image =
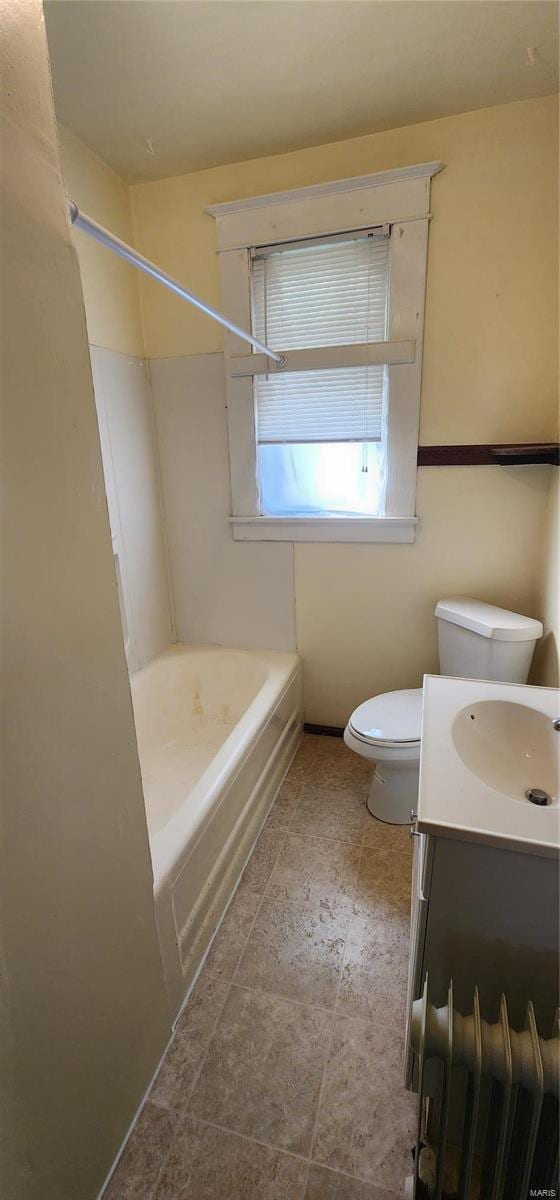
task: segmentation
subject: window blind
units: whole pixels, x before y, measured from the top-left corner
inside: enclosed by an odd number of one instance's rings
[[[252,273],[253,329],[257,336],[278,350],[364,343],[385,340],[388,293],[388,238],[371,234],[279,250],[273,248],[254,257]],[[381,440],[385,371],[383,365],[296,372],[254,378],[257,435],[258,443],[360,442]]]

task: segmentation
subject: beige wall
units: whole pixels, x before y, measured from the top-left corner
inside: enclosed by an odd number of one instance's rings
[[[135,186],[131,190],[136,246],[212,303],[220,304],[214,221],[203,212],[208,204],[441,158],[447,169],[433,181],[420,441],[426,443],[550,438],[556,426],[557,296],[555,267],[557,247],[557,99],[552,97],[482,110],[347,141]],[[153,357],[209,352],[222,349],[221,328],[152,281],[140,279],[147,355]]]
[[[1,0],[0,13],[2,48],[3,269],[4,579],[2,642],[3,666],[3,778],[0,865],[4,1015],[0,1037],[8,1042],[8,1067],[17,1078],[4,1079],[2,1195],[5,1200],[94,1200],[166,1043],[168,1020],[153,908],[151,867],[128,681],[122,643],[79,272],[68,225],[56,137],[41,5],[37,0]]]
[[[434,159],[445,162],[445,171],[433,180],[420,441],[424,444],[554,439],[557,435],[557,366],[558,332],[556,283],[557,239],[557,100],[553,97],[492,108],[339,143],[134,186],[131,190],[136,245],[145,253],[212,302],[221,305],[214,225],[203,209],[211,203]],[[417,510],[422,520],[415,546],[295,545],[293,589],[298,647],[304,658],[307,720],[341,724],[358,701],[375,692],[420,683],[423,671],[437,668],[433,604],[442,593],[465,592],[538,616],[545,602],[539,594],[539,550],[548,498],[548,469],[429,468],[418,472]],[[220,328],[146,279],[140,281],[147,353],[153,358],[198,355],[222,349]],[[198,570],[196,538],[190,551],[183,536],[175,547],[176,580]],[[199,498],[185,473],[174,517],[196,509]],[[245,563],[246,585],[258,594],[260,575],[256,551]],[[183,595],[176,596],[182,637],[189,635],[189,611]]]
[[[128,354],[140,356],[144,354],[137,271],[79,230],[75,230],[74,235],[82,279],[89,339],[90,343]],[[85,212],[130,244],[133,239],[129,189],[122,179],[67,128],[59,124],[60,150],[67,193]]]
[[[421,686],[423,673],[438,671],[435,602],[445,595],[473,595],[536,617],[540,612],[536,589],[541,567],[540,533],[547,499],[550,468],[465,467],[461,468],[428,468],[418,471],[417,508],[421,521],[414,546],[378,546],[372,547],[308,545],[295,546],[297,637],[304,657],[306,710],[314,715],[307,719],[342,725],[359,697],[397,688]]]

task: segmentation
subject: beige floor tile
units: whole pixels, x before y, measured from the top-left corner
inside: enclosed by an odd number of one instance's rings
[[[355,756],[355,761],[339,755],[331,757],[323,757],[316,762],[302,765],[290,778],[297,779],[309,786],[321,787],[319,786],[356,788],[365,797],[369,789],[373,768],[369,769],[366,775],[360,764],[364,761]],[[347,750],[346,755],[352,755],[351,751]]]
[[[166,1165],[155,1196],[155,1200],[303,1200],[307,1165],[300,1159],[255,1143],[239,1136],[188,1118],[176,1140]]]
[[[350,915],[355,897],[355,888],[361,853],[360,847],[349,844],[288,833],[267,886],[266,899],[288,901],[292,904],[333,912],[346,912]]]
[[[331,784],[321,785],[308,785],[300,802],[290,826],[290,832],[299,833],[361,845],[366,827],[366,811],[364,795],[355,789],[338,787]]]
[[[303,762],[313,762],[323,754],[332,752],[333,744],[336,748],[339,738],[333,739],[327,736],[304,733],[295,756],[290,767],[290,774],[293,766]]]
[[[412,1172],[411,1150],[416,1132],[417,1097],[406,1091],[400,1082],[401,1070],[394,1032],[394,1018],[389,1013],[387,1023],[364,1021],[341,1016],[337,1019],[331,1046],[312,1153],[313,1158],[333,1168],[348,1172],[368,1182],[401,1194],[405,1177]]]
[[[243,889],[236,893],[214,938],[204,965],[203,976],[210,975],[223,979],[231,979],[235,971],[252,926],[261,898],[258,893]]]
[[[357,882],[356,891],[355,912],[364,916],[370,916],[375,923],[385,922],[394,927],[398,926],[408,930],[410,920],[411,860],[396,850],[382,850],[365,848],[363,852]]]
[[[263,894],[283,843],[285,836],[285,830],[269,828],[265,825],[260,834],[241,878],[238,891],[242,892],[246,890],[259,894]]]
[[[397,1193],[356,1179],[349,1176],[315,1164],[310,1164],[305,1200],[396,1200]]]
[[[176,1116],[166,1109],[148,1102],[144,1107],[117,1169],[104,1195],[104,1200],[151,1200],[155,1186],[166,1156],[170,1148],[176,1130]]]
[[[327,1008],[334,1007],[342,967],[344,944],[348,918],[345,913],[329,911],[328,905],[318,909],[305,909],[293,904],[280,901],[270,901],[264,898],[235,975],[236,983],[309,1004]]]
[[[388,1014],[392,1014],[394,1021],[391,1036],[397,1042],[404,1022],[408,966],[409,932],[399,927],[393,928],[384,923],[374,924],[371,917],[356,916],[351,921],[346,940],[344,963],[338,998],[338,1010],[352,1016],[385,1022]]]
[[[357,787],[363,792],[368,791],[374,765],[348,749],[342,739],[323,736],[305,735],[302,745],[291,766],[288,778],[314,784]]]
[[[298,806],[304,787],[303,782],[292,781],[287,777],[280,789],[267,819],[266,826],[269,829],[273,828],[288,829]]]
[[[306,735],[270,814],[213,946],[154,1088],[107,1195],[107,1200],[157,1200],[177,1200],[305,1200],[376,1200],[395,1200],[410,1169],[416,1100],[401,1085],[411,874],[409,829],[377,822],[364,806],[372,768],[336,739]],[[336,1025],[321,1104],[306,1191],[307,1165],[294,1155],[308,1156],[333,1021]],[[336,1017],[330,1012],[337,998]]]
[[[364,847],[383,850],[395,850],[410,858],[412,854],[413,840],[410,835],[410,825],[393,825],[379,820],[370,814],[366,806],[366,817],[363,840]]]
[[[227,996],[228,984],[203,974],[197,982],[178,1023],[174,1038],[150,1093],[150,1099],[161,1105],[177,1110],[181,1108],[187,1099],[199,1068],[215,1024]]]
[[[331,1022],[330,1014],[278,998],[257,993],[233,985],[226,1003],[189,1103],[189,1114],[256,1138],[271,1146],[305,1155],[309,1152]]]

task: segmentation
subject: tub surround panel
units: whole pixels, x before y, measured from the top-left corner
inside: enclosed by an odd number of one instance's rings
[[[183,642],[286,651],[296,649],[293,549],[292,544],[234,543],[229,520],[231,512],[227,434],[224,363],[222,353],[152,360],[150,366],[155,411],[178,638]]]
[[[90,347],[108,506],[114,554],[118,556],[121,594],[125,609],[125,639],[129,669],[134,670],[145,665],[173,641],[167,566],[162,519],[160,489],[154,437],[155,432],[150,387],[146,365],[142,359],[96,346]]]

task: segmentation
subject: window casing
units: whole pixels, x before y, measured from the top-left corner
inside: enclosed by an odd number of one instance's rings
[[[235,539],[300,540],[414,541],[416,469],[429,208],[430,179],[442,166],[437,162],[322,186],[209,208],[216,220],[224,308],[240,324],[249,325],[274,348],[286,353],[285,383],[278,387],[282,369],[263,354],[245,354],[243,342],[228,333],[225,346],[232,504],[232,528]],[[288,440],[302,433],[297,404],[281,403],[281,397],[303,396],[303,410],[320,403],[320,379],[331,381],[332,394],[344,396],[345,390],[334,377],[359,368],[359,374],[346,376],[346,395],[353,395],[351,381],[370,379],[369,427],[364,404],[361,411],[362,429],[350,431],[359,440],[346,442],[348,456],[359,454],[373,476],[380,445],[385,448],[383,491],[345,509],[343,504],[306,507],[284,487],[275,507],[266,496],[267,461],[276,446],[292,446],[291,472],[298,469],[296,448],[307,443]],[[276,259],[310,249],[302,244],[309,241],[314,255],[322,244],[343,246],[345,241],[358,248],[364,231],[375,230],[379,255],[379,228],[389,226],[391,236],[383,238],[388,260],[384,329],[371,318],[345,330],[337,317],[333,328],[315,326],[310,308],[299,322],[295,304],[283,319],[269,307],[265,331],[262,299],[255,295],[255,274]],[[333,442],[314,435],[315,476],[322,477],[321,456],[332,454]],[[374,379],[382,399],[376,409]],[[353,475],[356,461],[346,465]],[[276,345],[276,333],[286,344]],[[382,415],[376,427],[373,414]]]

